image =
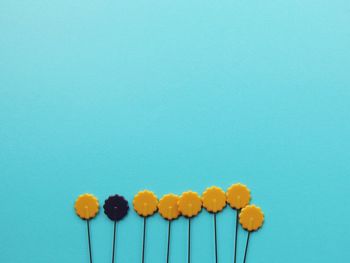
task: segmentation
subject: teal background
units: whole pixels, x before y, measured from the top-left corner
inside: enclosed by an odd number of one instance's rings
[[[71,1],[65,0],[0,0],[0,179],[1,210],[0,227],[0,263],[88,262],[86,226],[74,213],[73,205],[78,194],[92,192],[103,202],[110,194],[119,193],[131,200],[136,192],[145,188],[153,190],[159,197],[168,192],[180,193],[189,189],[201,192],[208,186],[217,185],[225,189],[234,182],[243,182],[251,188],[254,203],[262,207],[266,216],[265,227],[251,237],[248,263],[285,262],[350,262],[349,238],[350,214],[348,205],[350,194],[349,141],[350,86],[350,2],[343,0],[212,1],[204,0]],[[128,217],[118,225],[117,262],[140,262],[142,221],[131,209]],[[212,217],[205,210],[193,222],[193,263],[214,263]],[[98,263],[110,261],[113,224],[101,213],[91,224],[94,260]],[[154,263],[165,262],[166,222],[157,215],[149,220],[146,262]],[[232,262],[235,212],[228,208],[218,216],[220,263]],[[174,223],[171,262],[186,262],[186,220],[180,219]],[[246,233],[240,229],[239,257],[241,262]]]

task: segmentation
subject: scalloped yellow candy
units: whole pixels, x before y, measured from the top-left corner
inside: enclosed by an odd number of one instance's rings
[[[164,195],[160,200],[158,204],[158,211],[160,215],[164,218],[168,220],[172,220],[178,218],[180,214],[179,210],[178,209],[178,204],[179,198],[177,195],[171,194],[166,194],[168,195]]]
[[[141,216],[145,217],[153,215],[157,210],[158,200],[156,195],[152,192],[148,190],[144,190],[137,193],[134,198],[133,202],[134,210]]]
[[[178,201],[178,208],[181,214],[189,218],[196,216],[201,210],[202,208],[202,201],[198,193],[191,191],[187,191],[189,192],[184,192],[181,196]]]
[[[254,231],[258,229],[263,225],[264,219],[264,215],[261,209],[261,208],[258,207],[254,205],[249,205],[242,209],[239,215],[239,221],[243,228],[249,231]]]
[[[226,193],[227,198],[227,202],[232,208],[237,209],[241,209],[244,207],[249,204],[250,198],[251,198],[250,191],[245,185],[240,183],[236,183],[229,187]]]
[[[81,218],[85,220],[87,220],[91,219],[95,217],[99,211],[99,204],[98,200],[94,195],[86,193],[79,196],[76,201],[74,207],[77,215]]]
[[[212,213],[216,213],[222,211],[223,209],[226,205],[226,194],[221,188],[214,186],[211,187],[207,188],[204,192],[202,196],[203,206],[208,211]]]

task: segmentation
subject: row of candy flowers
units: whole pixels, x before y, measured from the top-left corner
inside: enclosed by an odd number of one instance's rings
[[[264,219],[264,215],[260,208],[255,205],[248,205],[251,198],[249,189],[243,184],[237,183],[229,187],[226,193],[220,188],[215,186],[207,188],[201,198],[198,193],[191,191],[184,192],[180,197],[174,194],[166,194],[158,201],[157,197],[153,192],[146,190],[138,192],[135,196],[133,202],[134,209],[140,216],[145,217],[153,215],[157,210],[164,219],[169,220],[175,219],[182,215],[188,218],[196,216],[201,210],[203,206],[209,213],[217,213],[223,210],[228,203],[233,209],[240,210],[239,221],[244,229],[250,231],[254,231],[261,227]],[[86,220],[94,218],[99,213],[99,203],[97,198],[91,194],[84,194],[79,196],[75,203],[75,210],[78,216]],[[104,206],[104,212],[112,221],[119,221],[125,217],[129,208],[128,203],[122,195],[113,195],[106,200]]]
[[[214,186],[207,188],[200,197],[198,193],[191,191],[184,192],[179,196],[172,194],[166,194],[158,201],[157,197],[153,192],[146,190],[141,191],[136,194],[133,200],[133,206],[138,215],[144,218],[144,228],[146,224],[146,218],[154,214],[158,211],[163,218],[169,221],[169,232],[171,221],[177,218],[181,215],[189,219],[189,229],[191,219],[200,213],[203,207],[209,212],[214,215],[215,229],[216,234],[216,214],[224,209],[227,204],[232,208],[236,210],[237,215],[236,226],[236,243],[237,241],[237,226],[239,222],[244,229],[250,233],[257,230],[262,226],[264,219],[264,215],[261,209],[257,205],[249,204],[251,197],[250,190],[244,185],[240,183],[232,184],[225,193],[221,188]],[[91,194],[84,194],[79,196],[75,203],[75,210],[78,216],[87,221],[89,239],[90,261],[92,263],[89,227],[89,221],[97,215],[99,211],[99,203],[97,198]],[[121,220],[127,215],[129,208],[127,200],[123,196],[115,194],[105,200],[104,206],[104,212],[108,218],[116,223]],[[113,246],[113,263],[114,261],[114,244]],[[144,257],[144,251],[142,251],[142,257]],[[249,234],[248,236],[247,245],[249,240]]]

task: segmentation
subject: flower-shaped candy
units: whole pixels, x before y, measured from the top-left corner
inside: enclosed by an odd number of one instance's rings
[[[244,207],[249,204],[250,198],[250,192],[248,188],[244,185],[239,183],[235,184],[234,184],[228,188],[226,195],[227,195],[227,203],[233,208],[238,210],[243,208]]]
[[[258,207],[254,205],[249,205],[247,206],[241,210],[239,217],[239,221],[243,228],[247,230],[248,231],[254,231],[258,229],[262,226],[264,219],[264,215],[261,209]]]
[[[133,205],[135,210],[140,216],[145,217],[153,215],[157,210],[157,207],[158,201],[157,197],[153,192],[146,190],[142,191],[141,191],[135,195],[133,202]]]
[[[180,214],[178,207],[178,202],[179,198],[177,195],[171,194],[166,194],[168,195],[164,195],[160,200],[158,204],[158,210],[160,215],[167,220],[172,220],[178,218],[178,217]]]
[[[212,213],[216,213],[221,211],[226,205],[226,197],[225,193],[221,188],[214,186],[207,188],[204,192],[202,196],[203,206],[208,211]]]
[[[99,211],[99,205],[98,200],[94,195],[90,194],[86,193],[88,194],[83,194],[78,197],[75,203],[75,210],[77,215],[81,218],[85,220],[87,220],[91,219],[95,217]]]
[[[189,192],[184,192],[181,196],[178,201],[178,208],[181,214],[189,218],[196,216],[201,210],[202,208],[202,201],[198,193],[191,191],[187,191]]]
[[[104,212],[108,217],[110,219],[113,221],[119,221],[125,217],[126,216],[129,209],[128,203],[124,197],[119,195],[113,195],[115,196],[111,196],[106,200],[105,201],[104,208]]]

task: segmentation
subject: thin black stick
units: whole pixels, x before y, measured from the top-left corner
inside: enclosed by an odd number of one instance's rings
[[[166,262],[169,263],[170,253],[170,248],[171,232],[171,220],[169,220],[168,225],[168,236],[167,251],[167,255]]]
[[[188,218],[188,263],[190,263],[191,259],[191,218]]]
[[[142,263],[146,262],[145,261],[145,251],[146,235],[146,217],[144,217],[143,233],[143,238],[142,253]]]
[[[247,254],[249,241],[251,232],[249,230],[248,234],[246,244],[245,250],[243,263],[247,262],[246,261]]]
[[[235,235],[234,253],[234,263],[238,262],[237,261],[237,244],[238,234],[238,230],[239,214],[239,210],[236,210],[236,220]]]
[[[112,256],[112,263],[116,262],[115,261],[115,250],[116,234],[116,227],[117,221],[115,221],[114,224],[114,230],[113,241]]]
[[[87,229],[88,239],[89,253],[90,263],[92,263],[92,252],[91,245],[90,230],[90,222],[91,221],[87,220]]]
[[[215,243],[215,262],[218,263],[218,253],[217,238],[217,228],[216,217],[216,213],[214,213],[214,235],[215,239],[214,237]]]

